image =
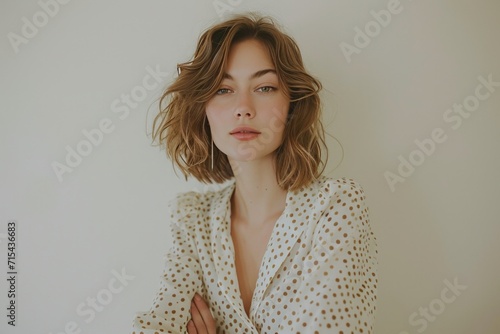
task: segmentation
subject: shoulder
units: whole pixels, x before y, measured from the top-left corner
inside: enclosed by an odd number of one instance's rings
[[[315,180],[308,186],[309,190],[302,196],[312,196],[318,199],[330,200],[342,198],[357,198],[360,200],[364,200],[364,190],[361,184],[354,179],[345,177],[337,178],[333,178],[326,176],[322,176]]]
[[[181,223],[186,224],[192,224],[203,220],[210,215],[211,211],[226,200],[231,194],[234,186],[234,181],[219,185],[206,185],[194,190],[182,192],[178,192],[167,204],[168,209],[173,223],[177,224]]]
[[[325,176],[321,176],[313,181],[308,185],[292,193],[287,199],[287,211],[292,219],[299,219],[308,221],[307,225],[311,226],[326,221],[332,224],[341,220],[351,221],[351,219],[360,218],[364,218],[367,214],[367,208],[365,202],[365,197],[363,187],[355,180],[347,177],[333,178]]]
[[[332,237],[337,235],[335,231],[339,232],[342,231],[342,235],[351,235],[349,236],[361,235],[365,236],[371,233],[370,227],[369,210],[365,200],[365,194],[362,185],[354,179],[345,177],[335,179],[327,177],[324,177],[315,181],[315,185],[312,185],[316,191],[317,200],[315,205],[318,210],[320,219],[316,220],[315,231],[316,238],[322,238],[321,235],[329,235],[333,232]]]

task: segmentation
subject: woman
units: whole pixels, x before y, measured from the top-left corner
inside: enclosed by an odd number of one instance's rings
[[[161,98],[170,102],[155,119],[153,137],[166,146],[167,153],[187,178],[190,174],[204,183],[228,183],[217,191],[180,193],[170,204],[173,245],[168,254],[160,289],[149,312],[137,314],[133,324],[133,333],[372,333],[377,287],[375,239],[371,231],[363,189],[355,181],[344,178],[333,180],[323,175],[322,150],[324,146],[324,134],[320,119],[319,82],[305,71],[299,50],[294,40],[280,31],[271,19],[243,14],[208,29],[200,38],[192,61],[179,65],[179,76]]]

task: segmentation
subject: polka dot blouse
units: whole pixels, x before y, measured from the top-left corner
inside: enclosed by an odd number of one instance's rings
[[[324,176],[295,192],[288,191],[285,210],[276,222],[262,261],[248,317],[245,311],[240,295],[234,259],[234,248],[230,232],[230,199],[235,186],[234,180],[218,191],[181,193],[169,203],[173,245],[166,257],[166,264],[160,287],[149,312],[138,313],[134,319],[132,334],[187,333],[186,325],[190,318],[190,303],[196,292],[203,296],[210,308],[217,325],[217,333],[282,333],[286,334],[301,333],[372,333],[375,313],[377,284],[377,249],[376,240],[371,230],[368,211],[362,187],[352,179],[342,178],[336,180]]]

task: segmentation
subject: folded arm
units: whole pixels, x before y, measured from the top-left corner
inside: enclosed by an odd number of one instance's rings
[[[172,247],[166,256],[165,268],[161,280],[160,286],[149,312],[137,313],[132,326],[132,334],[153,334],[161,332],[175,334],[186,333],[187,324],[191,317],[190,313],[192,300],[196,293],[202,294],[202,272],[193,238],[186,224],[191,219],[193,204],[188,194],[184,194],[169,203],[171,214],[171,226],[173,241]]]

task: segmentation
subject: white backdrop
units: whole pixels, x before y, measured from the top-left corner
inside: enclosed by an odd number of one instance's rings
[[[379,334],[447,333],[499,333],[500,327],[498,304],[500,296],[499,239],[500,131],[500,85],[499,2],[495,0],[462,0],[282,1],[219,0],[161,1],[125,1],[7,0],[1,2],[0,157],[0,277],[1,333],[127,333],[135,311],[148,310],[159,283],[164,254],[171,245],[165,203],[178,192],[204,188],[175,175],[163,152],[149,144],[150,123],[157,110],[157,98],[175,74],[176,64],[190,59],[200,32],[232,12],[255,10],[275,16],[300,45],[308,69],[324,83],[324,109],[331,153],[327,175],[352,177],[364,186],[379,247],[380,269],[379,301],[375,329]],[[9,296],[8,222],[16,221],[15,298]],[[15,301],[15,327],[8,324],[9,302]]]

